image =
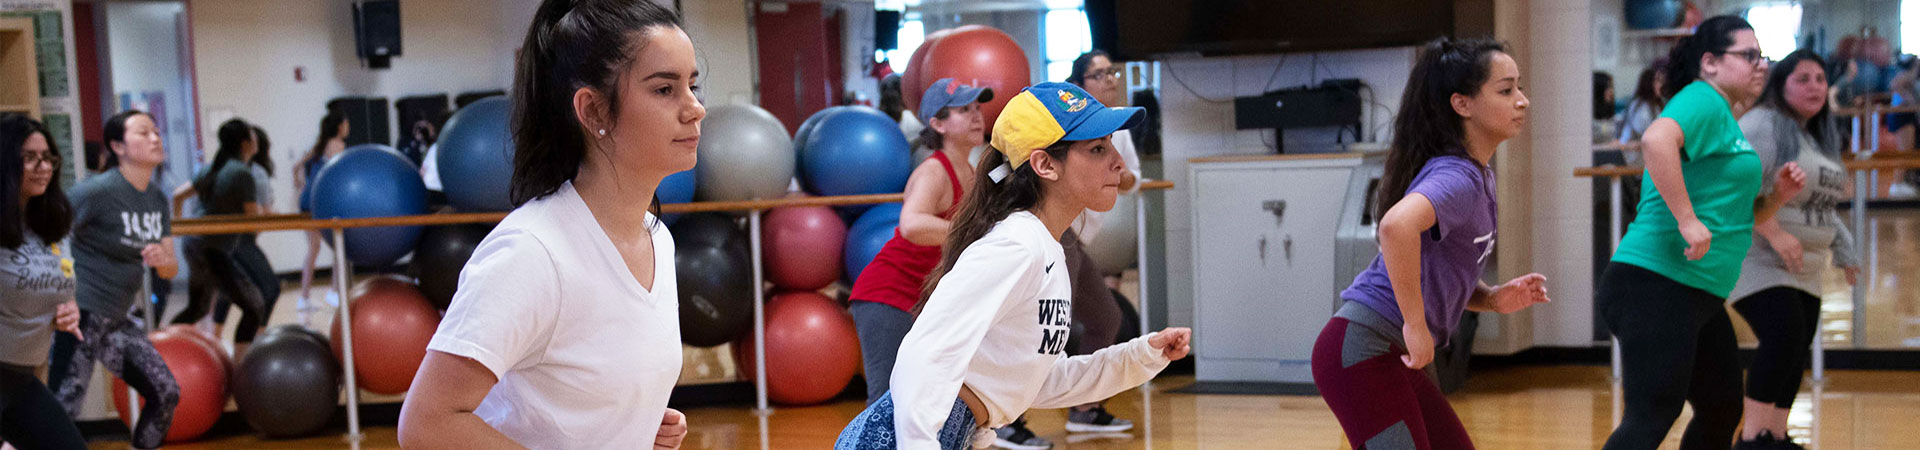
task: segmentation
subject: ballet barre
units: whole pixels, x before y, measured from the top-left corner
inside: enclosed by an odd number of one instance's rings
[[[475,212],[471,213],[442,213],[406,216],[357,218],[312,218],[309,214],[221,215],[172,221],[173,235],[211,235],[293,230],[331,230],[334,250],[333,287],[341,300],[337,312],[343,350],[342,363],[347,394],[348,440],[357,449],[363,436],[359,422],[357,377],[355,373],[350,306],[349,285],[352,270],[343,250],[346,246],[343,230],[351,228],[401,226],[424,226],[498,222],[506,217],[507,212]],[[661,204],[660,209],[665,214],[708,212],[747,212],[751,259],[754,282],[754,324],[756,415],[766,416],[773,412],[768,403],[765,351],[765,290],[757,288],[765,283],[761,234],[762,213],[778,208],[859,205],[902,202],[904,194],[871,194],[844,196],[794,196],[776,199]],[[1147,266],[1146,195],[1135,195],[1136,263],[1143,271]],[[1140,192],[1172,190],[1173,182],[1141,180]],[[1138,324],[1143,332],[1148,329],[1149,313],[1142,295]],[[1149,276],[1139,278],[1139,291],[1148,292]]]

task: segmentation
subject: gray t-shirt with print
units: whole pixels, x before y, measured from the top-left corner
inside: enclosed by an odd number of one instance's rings
[[[47,363],[53,335],[54,316],[57,306],[74,299],[76,286],[72,261],[62,245],[48,245],[35,233],[23,226],[22,244],[16,248],[0,247],[0,363],[17,366],[36,367]]]
[[[1796,162],[1806,174],[1805,188],[1785,204],[1775,217],[1781,228],[1799,240],[1802,247],[1802,270],[1797,273],[1789,271],[1769,241],[1757,233],[1743,263],[1741,276],[1728,299],[1735,301],[1772,287],[1791,287],[1818,297],[1824,293],[1821,283],[1824,270],[1833,267],[1848,267],[1856,264],[1852,236],[1836,210],[1836,203],[1846,198],[1850,179],[1844,166],[1835,157],[1823,152],[1814,137],[1795,121],[1772,108],[1756,108],[1740,119],[1741,129],[1764,165],[1763,192],[1771,192],[1776,173],[1787,162]],[[1783,161],[1781,144],[1787,142],[1798,145],[1797,154],[1791,161]],[[1792,133],[1787,140],[1778,133]]]
[[[80,307],[90,313],[115,318],[123,317],[132,305],[141,285],[144,268],[141,250],[148,245],[158,243],[170,233],[169,205],[157,179],[151,180],[144,191],[135,189],[117,168],[87,178],[75,187],[71,196],[76,209],[72,238],[78,288],[76,295]]]

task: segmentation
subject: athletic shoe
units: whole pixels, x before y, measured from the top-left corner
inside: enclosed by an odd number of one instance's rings
[[[1065,426],[1067,431],[1075,433],[1087,433],[1094,432],[1105,433],[1126,431],[1132,429],[1134,425],[1131,421],[1120,419],[1108,413],[1103,406],[1098,406],[1087,411],[1070,410],[1068,414],[1068,420]]]
[[[1052,442],[1039,437],[1027,428],[1024,417],[1007,426],[995,429],[995,445],[1000,448],[1012,450],[1048,450],[1052,448]]]

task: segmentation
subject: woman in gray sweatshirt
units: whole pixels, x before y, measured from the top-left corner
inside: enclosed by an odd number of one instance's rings
[[[1821,58],[1808,50],[1795,51],[1771,69],[1755,108],[1739,120],[1741,129],[1763,162],[1767,174],[1788,163],[1797,163],[1807,174],[1807,185],[1770,220],[1755,223],[1753,245],[1744,261],[1741,275],[1729,298],[1761,341],[1746,383],[1744,423],[1740,446],[1786,445],[1798,449],[1786,437],[1787,416],[1808,365],[1810,346],[1816,336],[1823,276],[1828,265],[1843,269],[1850,284],[1858,274],[1853,238],[1835,209],[1836,202],[1849,196],[1850,178],[1839,154],[1843,133],[1830,118],[1827,96],[1828,81]],[[1763,191],[1771,189],[1771,179],[1764,179]]]

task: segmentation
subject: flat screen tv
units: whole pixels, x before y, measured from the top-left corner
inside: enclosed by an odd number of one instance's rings
[[[1441,36],[1478,37],[1491,35],[1491,0],[1087,0],[1085,4],[1096,47],[1103,48],[1123,60],[1142,60],[1170,54],[1198,54],[1206,56],[1323,51],[1415,45]]]

